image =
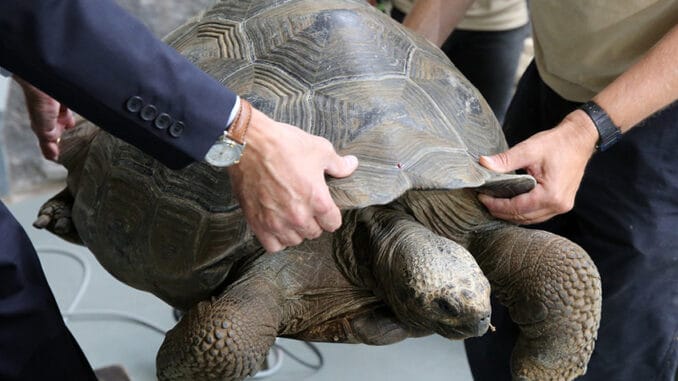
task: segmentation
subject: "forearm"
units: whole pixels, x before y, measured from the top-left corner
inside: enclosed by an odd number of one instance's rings
[[[235,95],[152,35],[148,29],[110,0],[89,1],[85,0],[23,0],[0,2],[0,30],[6,32],[0,38],[0,64],[101,127],[143,150],[172,168],[185,166],[194,160],[200,160],[225,127],[231,110],[235,102]],[[141,97],[144,105],[152,105],[159,113],[167,113],[173,122],[181,122],[185,127],[178,137],[170,135],[169,128],[156,128],[151,120],[142,120],[137,113],[126,108],[126,102],[133,96]]]
[[[490,157],[482,157],[480,163],[491,170],[503,173],[523,168],[537,180],[537,186],[530,192],[508,199],[495,198],[481,194],[480,199],[493,216],[521,224],[531,224],[541,222],[572,209],[588,160],[594,154],[599,135],[591,118],[582,109],[577,109],[565,117],[563,121],[553,128],[536,134],[514,146],[509,150]],[[660,41],[632,66],[593,98],[607,113],[614,123],[625,132],[649,116],[678,99],[678,67],[676,63],[678,56],[678,26],[674,26]]]
[[[592,99],[606,111],[615,124],[625,132],[650,115],[678,99],[678,26],[674,26],[649,52]]]
[[[426,38],[438,46],[442,45],[460,21],[474,0],[417,0],[415,4],[403,21],[403,25]]]

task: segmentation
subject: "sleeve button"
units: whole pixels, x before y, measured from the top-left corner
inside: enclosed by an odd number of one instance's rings
[[[169,133],[172,137],[177,138],[181,136],[183,132],[185,127],[184,123],[180,121],[175,121],[169,128]]]
[[[144,103],[142,98],[138,96],[132,96],[127,100],[126,104],[126,108],[129,112],[134,113],[139,112],[142,108]]]
[[[157,108],[155,106],[151,105],[147,105],[141,109],[140,116],[141,119],[145,121],[150,121],[154,119],[155,119],[158,114]]]
[[[173,121],[171,116],[166,113],[162,113],[155,119],[154,123],[154,126],[158,129],[163,130],[167,129],[172,123]]]

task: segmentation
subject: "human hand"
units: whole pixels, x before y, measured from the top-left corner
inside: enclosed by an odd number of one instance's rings
[[[483,194],[478,195],[479,199],[487,208],[493,216],[519,224],[532,224],[542,222],[554,216],[571,210],[574,205],[575,196],[581,182],[587,162],[593,153],[598,139],[598,133],[590,118],[582,110],[576,110],[570,114],[557,126],[552,129],[536,134],[506,151],[489,157],[481,157],[480,164],[493,171],[504,173],[519,169],[524,169],[537,180],[537,186],[529,192],[509,199],[503,198],[496,198]]]
[[[234,192],[238,198],[249,226],[267,251],[274,252],[300,243],[305,239],[317,238],[324,231],[335,231],[341,224],[341,214],[331,197],[325,179],[325,174],[335,177],[347,177],[357,168],[358,162],[355,156],[338,156],[329,140],[309,134],[294,126],[274,121],[256,109],[252,109],[252,115],[247,134],[247,145],[239,164],[228,167]]]
[[[57,161],[59,153],[58,142],[63,132],[75,126],[75,119],[72,112],[65,106],[33,86],[18,77],[13,77],[21,87],[25,96],[27,109],[29,114],[31,127],[39,141],[40,148],[44,157],[49,160]]]

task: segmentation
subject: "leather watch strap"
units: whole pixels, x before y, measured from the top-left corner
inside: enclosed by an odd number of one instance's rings
[[[251,118],[252,112],[251,104],[245,100],[241,98],[240,103],[240,110],[234,121],[231,124],[227,131],[227,136],[234,141],[240,144],[245,144],[245,135],[249,126]]]

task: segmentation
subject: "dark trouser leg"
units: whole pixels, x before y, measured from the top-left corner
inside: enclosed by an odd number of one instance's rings
[[[36,253],[26,234],[4,205],[0,202],[0,380],[6,381],[59,380],[96,380],[90,365],[76,342],[64,324],[56,303],[45,278]]]
[[[622,141],[608,151],[594,155],[587,169],[572,211],[538,226],[571,239],[587,251],[599,268],[603,290],[602,318],[595,350],[590,361],[587,374],[579,379],[589,381],[674,380],[678,365],[678,233],[678,158],[674,150],[678,143],[678,103],[651,117],[625,135]],[[511,146],[538,131],[552,127],[578,105],[564,100],[544,85],[532,64],[520,84],[506,118],[505,129]],[[467,354],[476,380],[509,380],[508,357],[514,341],[515,330],[504,308],[496,304],[493,310],[493,320],[498,332],[466,341]]]
[[[480,92],[487,101],[501,124],[513,94],[514,81],[521,52],[523,48],[523,43],[529,32],[529,26],[525,25],[518,28],[502,31],[477,31],[456,29],[443,45],[442,49],[454,64],[461,72]]]

